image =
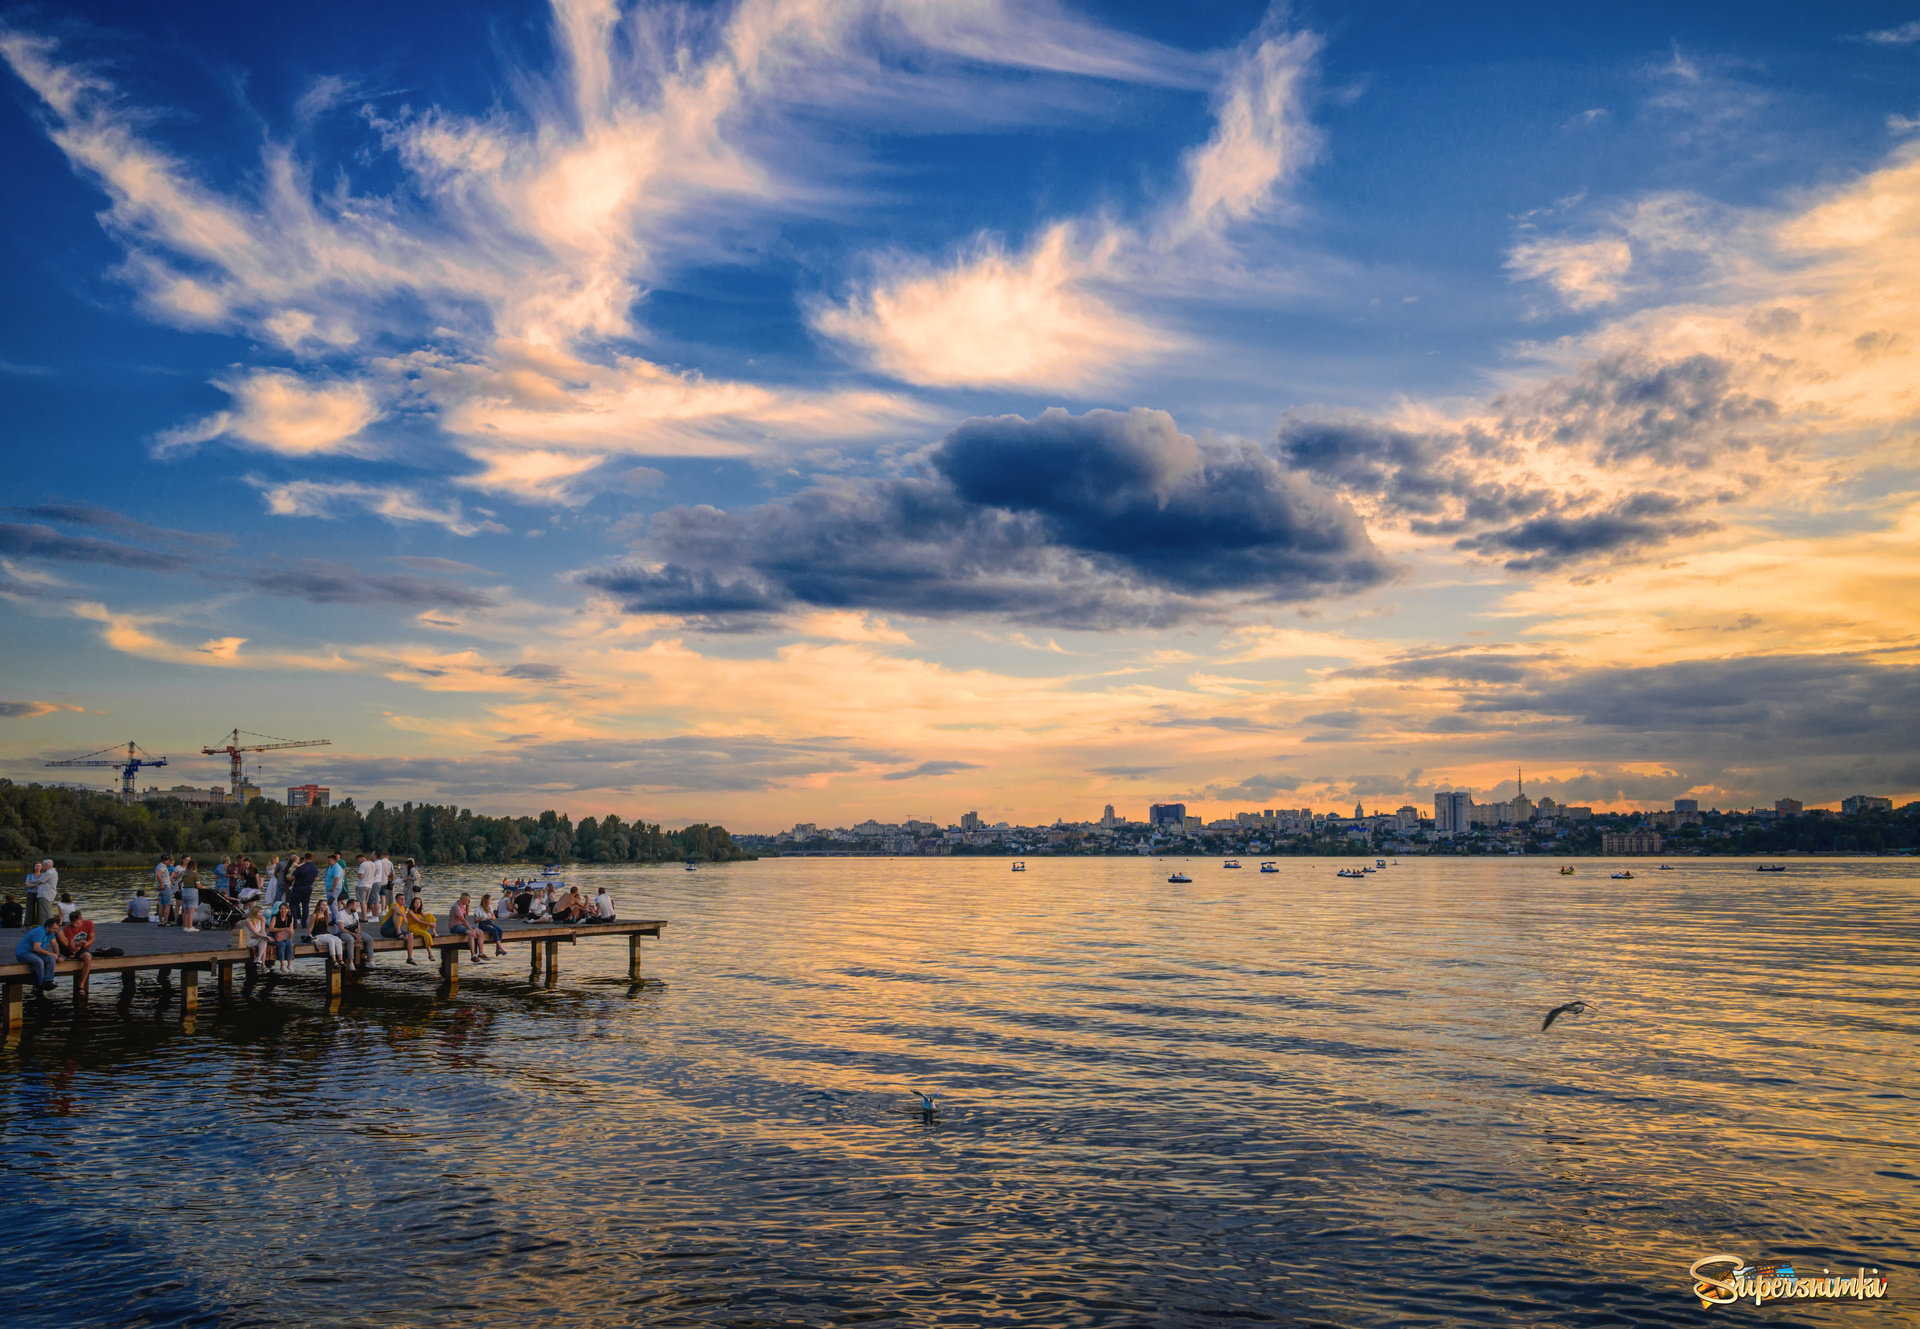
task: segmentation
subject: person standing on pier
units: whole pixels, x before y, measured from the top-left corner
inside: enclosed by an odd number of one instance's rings
[[[30,926],[46,922],[55,917],[58,894],[58,873],[51,858],[35,863],[35,871],[26,878],[29,891],[29,916],[28,921]]]
[[[345,870],[340,860],[340,854],[336,851],[328,855],[327,864],[322,881],[322,900],[329,903],[337,902],[345,890]]]
[[[199,875],[193,859],[187,856],[181,860],[183,874],[180,879],[179,898],[182,930],[186,932],[197,932],[197,914],[199,903]]]
[[[366,854],[362,853],[357,856],[355,872],[355,901],[361,914],[368,915],[372,901],[374,886],[374,866]]]
[[[290,885],[288,900],[296,925],[304,929],[308,923],[314,883],[320,873],[312,860],[311,852],[301,856],[300,863],[290,871]]]

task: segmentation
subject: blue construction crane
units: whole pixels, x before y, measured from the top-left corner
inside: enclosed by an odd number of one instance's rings
[[[117,747],[105,749],[76,758],[45,762],[47,767],[119,767],[122,775],[121,797],[125,802],[135,801],[135,780],[138,770],[144,767],[160,767],[169,764],[166,756],[154,757],[145,753],[131,740],[126,743],[124,756],[119,756]],[[109,752],[117,755],[108,757]]]

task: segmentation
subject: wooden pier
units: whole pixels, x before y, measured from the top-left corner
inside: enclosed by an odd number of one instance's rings
[[[95,950],[117,947],[126,953],[116,957],[94,957],[92,979],[118,973],[122,978],[121,1003],[131,1003],[140,971],[153,971],[163,984],[173,985],[169,976],[176,975],[182,1016],[190,1016],[198,1010],[201,975],[212,974],[220,997],[232,995],[236,964],[248,980],[259,976],[238,930],[224,929],[189,933],[175,927],[157,927],[149,923],[96,923]],[[659,936],[666,920],[620,920],[571,924],[529,923],[511,920],[500,923],[503,947],[527,944],[530,954],[528,982],[553,989],[558,980],[561,944],[572,945],[582,938],[627,937],[629,982],[641,982],[642,938]],[[33,970],[12,957],[24,930],[0,928],[0,986],[4,993],[4,1029],[10,1036],[22,1028]],[[430,946],[416,938],[414,949],[437,963],[442,990],[457,992],[461,957],[471,949],[467,937],[440,933]],[[328,999],[338,998],[363,973],[332,962],[327,949],[306,941],[293,946],[295,958],[323,957]],[[374,954],[405,952],[405,941],[377,935],[365,934]],[[79,1004],[80,963],[62,960],[56,975],[71,976],[75,1003]],[[491,957],[492,943],[488,941],[489,962],[506,964],[511,957]]]

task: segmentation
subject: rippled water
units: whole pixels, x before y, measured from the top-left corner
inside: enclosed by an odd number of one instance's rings
[[[126,1018],[107,979],[80,1023],[61,1006],[0,1055],[0,1179],[9,1194],[6,1323],[770,1325],[1700,1324],[1686,1265],[1712,1250],[1892,1272],[1888,1302],[1715,1310],[1714,1317],[1800,1324],[1915,1324],[1920,1294],[1920,865],[1896,860],[1808,863],[1765,877],[1743,863],[1691,864],[1617,883],[1590,860],[1570,879],[1544,861],[1412,860],[1355,884],[1318,861],[1283,860],[1277,877],[1196,860],[1184,886],[1153,860],[1035,861],[1019,876],[1002,860],[774,860],[714,869],[602,869],[624,914],[672,920],[632,989],[619,941],[563,949],[557,990],[527,987],[523,961],[467,971],[457,998],[390,956],[336,1017],[321,1006],[318,973],[226,1010],[207,1000],[190,1030],[145,987]],[[79,898],[116,905],[138,874],[78,874]],[[430,878],[431,903],[488,877],[446,870]],[[1543,1011],[1576,996],[1595,1009],[1539,1032]],[[938,1119],[917,1115],[914,1085],[939,1091]]]

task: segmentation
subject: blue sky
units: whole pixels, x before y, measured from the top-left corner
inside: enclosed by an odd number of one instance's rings
[[[238,6],[13,8],[1,18],[6,319],[0,337],[10,499],[0,522],[0,611],[8,614],[0,765],[28,779],[44,759],[134,738],[208,784],[220,765],[188,755],[229,728],[333,738],[334,748],[268,761],[264,780],[320,779],[352,794],[771,825],[881,815],[1074,816],[1171,797],[1219,808],[1424,801],[1437,786],[1492,790],[1521,762],[1534,789],[1607,805],[1695,794],[1726,805],[1920,790],[1920,768],[1886,734],[1912,731],[1916,281],[1920,12],[1895,6],[1525,7],[801,3],[622,7],[342,5],[288,16]]]

